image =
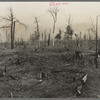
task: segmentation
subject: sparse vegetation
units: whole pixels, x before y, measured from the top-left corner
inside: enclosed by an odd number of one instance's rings
[[[49,33],[46,29],[41,32],[40,30],[39,21],[38,17],[34,17],[36,26],[32,34],[30,34],[30,38],[26,42],[22,37],[18,37],[18,40],[15,40],[15,35],[16,23],[23,25],[26,29],[26,25],[22,23],[17,19],[15,18],[11,8],[8,10],[10,11],[9,18],[7,17],[1,17],[1,20],[5,20],[9,22],[11,24],[2,26],[1,25],[0,29],[6,29],[6,42],[1,42],[0,45],[0,97],[3,98],[56,98],[65,98],[70,97],[75,98],[80,97],[100,97],[100,67],[99,69],[100,61],[100,57],[99,59],[100,53],[99,46],[98,44],[100,41],[98,41],[98,30],[97,32],[98,20],[96,24],[96,29],[92,28],[91,30],[91,27],[88,31],[89,38],[87,38],[87,34],[85,32],[82,36],[82,32],[76,33],[71,23],[71,16],[68,16],[67,23],[68,23],[63,33],[62,28],[58,28],[58,33],[54,37],[55,32],[55,28],[57,20],[57,15],[60,10],[60,9],[55,7],[52,9],[48,10],[51,15],[52,15],[53,19],[53,29],[49,29]],[[8,43],[9,37],[7,31],[10,30],[10,36],[11,34],[10,41],[11,45],[9,47]],[[96,39],[91,37],[90,31],[92,30],[96,35]]]

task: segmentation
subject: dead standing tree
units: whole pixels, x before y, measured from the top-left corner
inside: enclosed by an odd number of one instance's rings
[[[68,24],[66,28],[65,37],[66,37],[68,41],[68,46],[70,44],[69,41],[72,40],[72,36],[74,32],[72,28],[72,26],[71,15],[69,15],[68,19],[65,14],[66,21]]]
[[[61,29],[59,29],[59,33],[54,37],[57,39],[57,45],[61,44],[60,43],[60,41],[62,37],[61,38],[62,33]]]
[[[33,23],[36,23],[36,35],[37,33],[36,37],[38,38],[36,38],[38,41],[38,45],[40,48],[40,37],[39,26],[39,22],[38,17],[33,17],[35,18],[35,22]]]
[[[47,34],[45,29],[44,34],[44,41],[46,44],[47,40]]]
[[[50,46],[50,34],[49,32],[48,39],[48,46]]]
[[[91,30],[94,32],[94,33],[96,37],[96,41],[95,39],[96,43],[96,55],[94,59],[95,65],[96,63],[96,68],[98,68],[98,61],[97,63],[98,55],[98,17],[100,16],[96,16],[96,24],[95,28],[92,20],[91,18],[92,26]]]
[[[50,40],[51,28],[48,36],[48,46],[50,46]]]
[[[91,38],[91,29],[89,27],[88,32],[88,37],[89,41],[88,39],[89,45],[90,50],[91,48],[91,41],[92,43]]]
[[[79,47],[79,43],[78,36],[79,35],[75,34],[76,39],[76,43],[77,47]]]
[[[80,46],[82,46],[82,32],[80,32]]]
[[[27,29],[26,25],[22,23],[15,17],[14,16],[12,9],[11,7],[10,10],[9,8],[10,14],[9,13],[8,17],[2,17],[1,15],[1,20],[4,20],[10,22],[10,26],[11,34],[11,49],[12,51],[14,47],[14,43],[15,31],[15,24],[18,23],[21,25],[22,25]]]
[[[87,36],[85,32],[83,37],[84,39],[85,42],[87,40]]]
[[[53,19],[53,46],[54,46],[55,39],[54,41],[55,38],[54,35],[56,23],[57,22],[57,18],[58,12],[61,10],[59,9],[55,6],[54,7],[54,8],[48,10],[48,11],[51,15]]]

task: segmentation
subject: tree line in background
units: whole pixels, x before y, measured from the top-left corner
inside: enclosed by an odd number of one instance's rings
[[[30,43],[38,46],[39,47],[41,47],[41,45],[47,46],[51,46],[60,45],[61,41],[66,43],[68,45],[72,45],[72,41],[73,42],[75,42],[77,47],[79,47],[82,43],[82,39],[86,41],[88,39],[90,44],[90,41],[96,39],[90,34],[93,32],[93,28],[89,29],[88,30],[88,34],[84,34],[83,38],[82,36],[82,32],[81,31],[79,35],[75,33],[72,27],[72,22],[71,15],[68,16],[68,18],[65,16],[67,24],[66,23],[65,33],[64,30],[63,32],[61,28],[59,29],[57,35],[56,33],[56,37],[55,35],[56,23],[58,19],[57,19],[59,11],[61,10],[55,6],[53,7],[55,8],[52,8],[48,9],[48,11],[52,17],[53,21],[53,25],[52,29],[48,30],[50,31],[48,33],[45,29],[43,33],[40,32],[39,21],[39,17],[34,17],[35,22],[34,22],[36,25],[36,29],[33,34],[30,35],[29,41]],[[18,20],[14,15],[11,7],[9,10],[9,15],[6,17],[0,16],[2,22],[3,21],[4,21],[8,23],[8,25],[4,25],[0,27],[1,30],[2,28],[5,32],[6,36],[6,46],[9,40],[10,41],[11,49],[12,51],[14,48],[15,43],[24,44],[24,41],[22,37],[19,39],[15,41],[16,25],[17,24],[19,24],[25,27],[26,30],[27,28],[27,26],[23,23]],[[74,41],[73,40],[73,36],[75,37]],[[64,35],[63,37],[65,38],[62,38],[62,36],[63,34]]]

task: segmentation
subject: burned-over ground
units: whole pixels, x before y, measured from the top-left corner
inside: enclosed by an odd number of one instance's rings
[[[59,98],[72,97],[76,97],[76,87],[79,81],[83,74],[88,74],[88,78],[85,85],[83,87],[82,94],[78,97],[100,97],[100,68],[95,68],[95,66],[92,61],[93,59],[92,60],[93,57],[89,51],[90,50],[84,51],[82,51],[84,58],[85,63],[89,63],[86,65],[85,66],[82,60],[73,61],[72,58],[74,52],[71,49],[70,52],[63,47],[46,47],[44,48],[40,48],[36,50],[33,49],[35,48],[28,48],[21,50],[8,50],[4,49],[3,51],[1,48],[0,53],[0,67],[1,71],[4,66],[8,67],[7,68],[7,72],[5,76],[6,77],[0,77],[0,98],[4,97],[27,98],[32,98],[36,97],[41,98]],[[48,77],[41,82],[39,82],[39,74],[41,71],[47,74]],[[73,81],[73,77],[77,78],[76,79],[76,81]],[[98,65],[100,62],[98,58],[98,60]]]

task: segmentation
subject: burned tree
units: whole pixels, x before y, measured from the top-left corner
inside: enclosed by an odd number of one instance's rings
[[[80,32],[80,46],[82,46],[82,32]]]
[[[22,25],[26,28],[27,28],[25,24],[21,23],[16,17],[15,18],[12,10],[12,8],[9,9],[10,13],[8,17],[2,17],[1,15],[1,20],[4,20],[10,22],[10,26],[11,36],[11,51],[14,47],[14,43],[15,29],[15,24],[18,23],[21,25]]]
[[[85,33],[84,36],[84,41],[86,41],[87,37]]]
[[[74,61],[75,59],[78,60],[76,59],[83,60],[83,56],[81,51],[80,51],[79,38],[77,34],[75,34],[76,40],[76,50],[73,56]]]
[[[71,26],[68,25],[66,28],[66,32],[65,33],[67,34],[67,38],[68,40],[71,39],[72,40],[73,31],[71,27]]]
[[[91,40],[91,29],[88,29],[89,39],[90,42]]]
[[[48,46],[50,46],[50,38],[51,30],[50,28],[50,32],[48,36]]]
[[[91,18],[92,26],[92,28],[91,29],[95,35],[96,37],[95,42],[96,40],[96,51],[95,60],[96,68],[98,68],[98,63],[97,65],[98,61],[97,63],[98,55],[98,17],[100,16],[96,16],[96,24],[95,28],[92,20]]]
[[[75,34],[76,39],[76,43],[77,47],[79,47],[79,43],[78,36],[79,35]]]
[[[66,18],[67,25],[66,29],[65,36],[68,42],[68,46],[69,45],[69,41],[72,40],[72,36],[74,32],[72,28],[71,16],[69,15],[68,19]],[[65,17],[66,17],[66,16],[65,15]]]
[[[92,40],[91,35],[91,29],[88,29],[89,41],[88,39],[89,43],[89,47],[91,50],[91,38]]]
[[[55,27],[56,25],[58,12],[61,10],[59,9],[58,8],[54,6],[54,8],[48,10],[48,11],[51,15],[53,18],[53,33],[52,31],[53,35],[53,47],[54,45],[54,37]]]
[[[42,43],[44,40],[44,34],[42,32]]]
[[[50,44],[50,34],[49,32],[48,39],[48,47]]]
[[[82,32],[80,32],[80,40],[82,40]]]
[[[33,17],[35,18],[35,22],[33,23],[36,23],[36,33],[35,31],[36,35],[36,40],[38,40],[38,45],[40,48],[40,37],[39,26],[39,22],[38,17]]]
[[[47,41],[47,37],[46,30],[44,32],[44,41],[46,42]]]
[[[59,31],[59,32],[55,37],[57,40],[59,45],[59,43],[60,39],[61,41],[61,36],[62,32],[60,28]]]

